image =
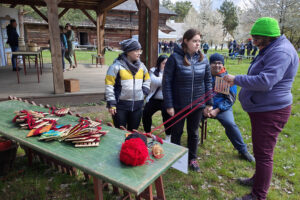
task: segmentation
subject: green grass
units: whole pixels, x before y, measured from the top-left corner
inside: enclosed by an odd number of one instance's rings
[[[91,64],[92,62],[92,54],[97,54],[96,51],[90,51],[76,50],[75,53],[77,62],[81,64]],[[114,60],[118,55],[121,52],[112,52],[112,51],[105,54],[105,64],[108,65],[112,64]],[[51,63],[51,55],[49,50],[45,50],[44,52],[43,50],[43,59],[44,63]],[[65,62],[68,63],[66,59],[65,58]],[[94,58],[94,62],[95,64],[95,60]]]
[[[186,175],[173,169],[168,170],[164,177],[165,190],[167,199],[195,199],[205,200],[209,199],[214,200],[232,199],[237,196],[241,196],[250,192],[250,188],[240,186],[235,179],[239,177],[249,177],[254,173],[255,165],[240,159],[237,153],[226,136],[223,127],[215,120],[210,119],[208,123],[208,136],[203,145],[199,145],[198,152],[200,166],[202,171],[200,174],[192,172]],[[53,170],[39,162],[35,162],[33,167],[26,167],[26,158],[19,156],[16,160],[15,168],[11,171],[6,181],[0,181],[0,199],[33,199],[63,199],[67,200],[76,199],[93,199],[93,186],[91,181],[84,182],[82,174],[76,177],[72,177],[61,174]],[[292,89],[294,100],[292,110],[292,114],[285,128],[279,136],[274,156],[274,168],[272,182],[268,196],[268,200],[299,200],[300,194],[300,128],[299,124],[300,120],[300,72],[298,72]],[[252,152],[251,137],[251,128],[248,115],[242,109],[238,100],[233,107],[236,122],[242,132],[244,140],[247,144],[250,151]],[[241,64],[237,64],[237,60],[227,60],[226,67],[231,74],[246,74],[250,61],[246,60]],[[106,112],[101,113],[88,113],[84,115],[93,117],[102,116],[105,122],[112,120]],[[153,118],[154,126],[159,125],[162,121],[160,113],[156,113]],[[112,61],[118,55],[109,53],[105,56]],[[182,140],[183,145],[186,145],[187,136],[185,131]],[[105,192],[105,199],[117,199]],[[20,170],[25,170],[21,175],[14,175]],[[22,155],[23,151],[19,150],[17,154]]]

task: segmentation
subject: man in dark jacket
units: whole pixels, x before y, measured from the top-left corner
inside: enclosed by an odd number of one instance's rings
[[[247,56],[249,57],[251,52],[253,48],[253,46],[251,38],[248,39],[247,48]]]
[[[221,94],[223,93],[218,93],[214,96],[213,101],[213,109],[208,113],[203,113],[207,117],[212,118],[216,118],[222,125],[225,129],[225,133],[235,148],[240,154],[243,158],[252,163],[256,159],[247,151],[247,146],[244,142],[240,131],[234,120],[234,117],[232,107],[235,102],[236,98],[237,91],[237,87],[238,86],[234,85],[230,87],[230,91],[229,95]],[[212,84],[214,87],[215,83],[216,76],[223,77],[228,74],[224,66],[224,57],[216,52],[215,54],[211,55],[210,60],[209,58],[211,68],[212,78]]]
[[[11,48],[11,51],[14,52],[18,51],[18,40],[19,36],[16,29],[17,25],[16,21],[17,20],[14,19],[10,20],[10,24],[6,27],[7,31],[7,35],[8,39],[7,42]],[[12,56],[11,60],[13,68],[13,71],[16,71],[16,57],[14,56]]]

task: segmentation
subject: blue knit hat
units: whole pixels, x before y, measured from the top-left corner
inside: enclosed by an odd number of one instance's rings
[[[224,66],[224,58],[221,54],[217,53],[213,54],[212,54],[209,59],[210,63],[211,64],[216,61],[221,61]]]
[[[124,40],[121,42],[120,43],[122,51],[125,53],[136,50],[140,50],[141,49],[141,45],[138,41],[138,40],[132,38],[130,39]]]

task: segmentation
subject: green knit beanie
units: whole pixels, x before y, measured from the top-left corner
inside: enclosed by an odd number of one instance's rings
[[[278,22],[276,19],[268,17],[261,17],[263,18],[259,18],[254,24],[251,30],[250,35],[267,36],[272,37],[276,37],[280,36],[280,30]]]

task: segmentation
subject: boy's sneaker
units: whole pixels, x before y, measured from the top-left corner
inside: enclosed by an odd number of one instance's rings
[[[255,158],[247,151],[243,153],[240,153],[241,157],[249,162],[255,162]]]
[[[190,170],[197,172],[200,172],[200,168],[198,163],[196,159],[194,159],[189,162],[189,166]]]

